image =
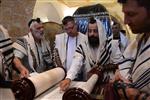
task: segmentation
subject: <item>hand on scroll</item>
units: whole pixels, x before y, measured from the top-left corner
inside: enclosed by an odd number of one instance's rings
[[[126,99],[133,100],[137,100],[138,98],[139,95],[140,97],[140,92],[136,89],[129,86],[127,85],[129,84],[125,85],[123,87],[123,85],[119,88],[118,89],[118,93],[121,99]],[[121,87],[122,87],[122,88],[121,89]],[[141,100],[141,99],[140,98],[140,100]]]
[[[65,91],[69,88],[71,81],[69,78],[66,78],[66,79],[60,82],[60,91]]]
[[[26,70],[26,67],[22,64],[21,60],[17,57],[15,57],[13,61],[14,65],[15,68],[20,72],[20,76],[21,78],[26,77],[30,76],[29,75],[29,72],[27,68]]]
[[[131,82],[120,74],[119,70],[116,70],[114,80],[113,78],[113,82],[116,81],[122,81],[126,83],[130,83]]]
[[[20,76],[21,78],[25,77],[29,77],[29,71],[24,67],[22,67],[20,71]]]

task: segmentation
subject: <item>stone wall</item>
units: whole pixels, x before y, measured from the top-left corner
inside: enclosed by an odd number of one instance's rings
[[[0,0],[1,1],[0,4],[0,24],[4,25],[8,30],[11,37],[16,37],[24,35],[28,33],[28,25],[27,27],[28,22],[32,17],[33,16],[33,12],[36,1],[37,0]]]

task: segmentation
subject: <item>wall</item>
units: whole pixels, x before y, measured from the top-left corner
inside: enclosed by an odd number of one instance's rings
[[[70,8],[63,4],[62,4],[56,0],[55,1],[51,0],[47,0],[50,2],[47,2],[43,0],[6,0],[1,0],[0,7],[0,24],[2,24],[7,28],[9,32],[11,37],[21,36],[28,33],[28,29],[27,24],[29,20],[33,17],[40,17],[44,22],[49,21],[56,22],[60,24],[61,24],[61,20],[62,20],[64,16],[69,15],[71,15],[77,8],[78,7],[74,7]],[[106,8],[109,10],[112,15],[117,16],[117,18],[120,20],[123,25],[123,14],[121,10],[121,5],[120,5],[116,3],[112,4],[105,4]],[[68,12],[70,13],[66,13],[66,11]],[[129,33],[131,33],[130,30]],[[132,34],[131,37],[133,37]],[[129,28],[128,29],[129,31]]]
[[[53,22],[61,23],[61,18],[55,7],[49,2],[36,2],[36,4],[34,8],[33,17],[34,18],[38,18],[36,17],[42,18],[40,19],[44,22],[52,21]]]
[[[10,35],[10,36],[14,37],[23,35],[27,33],[28,31],[27,25],[28,21],[32,18],[33,14],[33,9],[35,5],[36,0],[1,0],[0,7],[0,24],[4,25],[8,30]]]

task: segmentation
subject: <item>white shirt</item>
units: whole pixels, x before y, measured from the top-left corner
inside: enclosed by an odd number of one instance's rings
[[[67,48],[67,52],[66,57],[67,55],[66,62],[66,66],[65,66],[67,70],[68,71],[71,65],[73,57],[75,53],[77,42],[77,37],[70,37],[69,36],[68,41],[67,45],[68,43]]]

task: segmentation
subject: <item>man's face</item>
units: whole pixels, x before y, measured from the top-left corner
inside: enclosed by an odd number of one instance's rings
[[[69,21],[65,26],[64,24],[64,28],[68,35],[74,37],[75,36],[77,32],[77,28],[76,24],[72,21]]]
[[[118,23],[114,24],[116,25],[112,25],[113,38],[115,39],[119,39],[119,37],[120,27]]]
[[[150,32],[149,25],[150,27],[150,15],[148,15],[147,10],[143,7],[138,5],[137,1],[135,0],[128,0],[127,3],[123,4],[124,19],[124,23],[127,24],[128,24],[131,29],[133,33],[145,33]]]
[[[92,47],[97,47],[99,44],[99,39],[98,28],[96,23],[92,24],[89,23],[88,28],[88,38],[89,42]]]
[[[35,22],[33,26],[31,27],[33,28],[30,28],[32,34],[34,38],[34,39],[39,40],[43,39],[44,35],[44,29],[42,23],[39,23]]]

